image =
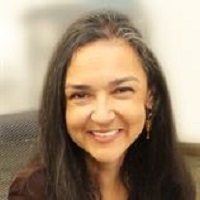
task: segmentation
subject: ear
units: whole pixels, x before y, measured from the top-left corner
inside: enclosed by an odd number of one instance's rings
[[[152,109],[154,104],[154,98],[153,94],[151,90],[148,90],[147,95],[145,107],[148,109]]]

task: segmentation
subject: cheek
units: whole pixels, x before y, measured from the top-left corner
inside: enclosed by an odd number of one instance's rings
[[[134,107],[134,109],[132,110],[130,115],[129,118],[130,121],[129,121],[131,128],[135,130],[136,132],[141,133],[144,126],[145,120],[146,118],[144,105],[139,105],[141,106]]]
[[[75,106],[67,106],[66,113],[66,122],[68,130],[70,133],[74,133],[78,131],[83,129],[86,122],[89,116],[90,110],[89,112],[89,108],[82,108]]]
[[[140,101],[142,100],[138,101],[130,101],[125,104],[118,106],[118,110],[119,114],[123,117],[124,121],[131,130],[136,134],[139,133],[137,134],[141,133],[144,126],[145,120],[146,118],[145,105],[144,101]]]

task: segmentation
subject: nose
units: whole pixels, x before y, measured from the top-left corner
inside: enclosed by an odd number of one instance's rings
[[[104,97],[105,98],[99,98],[96,102],[95,106],[91,114],[91,119],[96,123],[104,125],[102,124],[108,124],[112,122],[115,117],[115,112],[112,108],[111,101],[110,103],[108,99]]]

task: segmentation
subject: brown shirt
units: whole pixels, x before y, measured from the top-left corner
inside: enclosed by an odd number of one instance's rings
[[[47,200],[46,190],[46,186],[44,172],[44,168],[40,165],[36,163],[32,165],[18,175],[10,187],[8,198],[8,200]]]

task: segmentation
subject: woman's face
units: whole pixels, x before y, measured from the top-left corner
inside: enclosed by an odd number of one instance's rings
[[[73,141],[98,162],[104,163],[117,161],[122,159],[127,149],[136,139],[142,131],[146,118],[145,109],[148,105],[150,101],[149,93],[147,89],[147,78],[143,70],[141,62],[135,51],[126,43],[121,40],[100,40],[89,44],[77,50],[73,55],[71,63],[67,72],[65,92],[67,100],[66,121],[69,133]]]

